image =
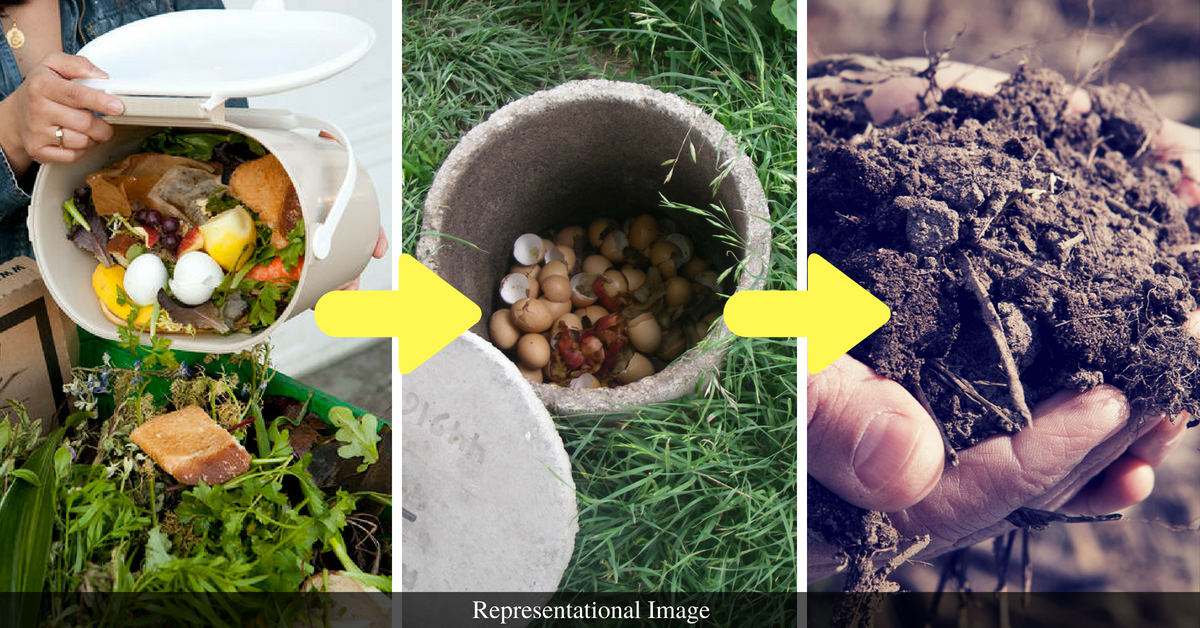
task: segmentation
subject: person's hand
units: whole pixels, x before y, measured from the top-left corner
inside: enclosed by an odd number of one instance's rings
[[[386,254],[389,247],[389,243],[384,229],[380,227],[377,239],[372,254],[373,259],[382,259]],[[361,278],[357,278],[340,287],[339,290],[358,290]]]
[[[928,533],[932,541],[918,556],[925,559],[999,535],[1014,527],[1002,518],[1021,506],[1096,515],[1123,509],[1147,498],[1153,487],[1153,471],[1180,442],[1188,417],[1143,416],[1130,424],[1128,403],[1118,390],[1107,385],[1084,393],[1061,392],[1033,408],[1034,425],[1012,436],[998,435],[959,454],[960,466],[943,471],[944,449],[934,421],[901,385],[881,377],[848,355],[808,381],[809,474],[848,502],[864,508],[888,511],[900,534],[909,538]],[[809,88],[845,94],[872,90],[863,102],[876,125],[895,116],[916,113],[929,84],[918,77],[891,78],[868,70],[809,80]],[[1186,174],[1177,192],[1189,206],[1200,202],[1195,176],[1200,172],[1200,130],[1168,121],[1153,144],[1157,157],[1182,160]],[[995,93],[1008,74],[950,62],[934,76],[942,90],[952,85],[984,93]],[[809,544],[809,579],[814,580],[834,573],[836,547]],[[1091,104],[1085,91],[1068,93],[1066,117],[1088,114]],[[919,71],[928,63],[923,59],[904,59],[898,63]],[[1189,329],[1200,338],[1199,309],[1189,318]]]
[[[88,148],[112,138],[112,128],[96,112],[116,116],[124,111],[124,105],[118,98],[71,80],[78,78],[108,78],[106,74],[84,57],[53,52],[43,60],[14,92],[0,103],[0,143],[15,174],[20,177],[34,162],[72,162],[80,158]],[[61,126],[62,132],[61,147],[56,132]]]
[[[898,383],[876,375],[872,369],[846,355],[808,381],[808,472],[830,490],[855,506],[888,512],[899,533],[906,538],[929,534],[932,541],[917,557],[925,559],[991,538],[1014,528],[1003,518],[1021,506],[1097,515],[1124,509],[1146,498],[1153,488],[1153,471],[1180,442],[1188,417],[1183,415],[1166,422],[1163,415],[1145,415],[1131,424],[1129,403],[1117,389],[1105,385],[1084,393],[1061,392],[1033,407],[1034,424],[1013,435],[998,435],[959,453],[959,466],[943,469],[944,449],[934,421]],[[832,575],[839,563],[833,559],[838,549],[828,545],[809,544],[809,581]],[[1100,480],[1088,483],[1102,471]]]

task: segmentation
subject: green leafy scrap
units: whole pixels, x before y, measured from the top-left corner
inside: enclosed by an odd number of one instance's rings
[[[357,472],[363,472],[372,464],[378,461],[377,444],[381,439],[378,433],[378,420],[376,416],[369,414],[364,414],[361,419],[356,419],[352,411],[345,407],[340,406],[330,409],[328,416],[329,420],[334,426],[339,428],[335,435],[335,439],[345,444],[338,449],[338,455],[344,459],[350,459],[356,457],[362,457],[365,462],[357,467]]]
[[[161,153],[203,161],[211,161],[213,149],[220,144],[246,144],[254,155],[262,156],[266,154],[266,150],[258,141],[236,132],[219,133],[209,132],[192,132],[174,129],[164,129],[149,136],[141,144],[140,151]]]
[[[215,215],[235,207],[241,204],[239,200],[225,190],[221,189],[214,192],[209,198],[206,203],[206,211],[211,215]]]

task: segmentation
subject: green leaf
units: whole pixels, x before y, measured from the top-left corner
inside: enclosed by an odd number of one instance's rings
[[[41,592],[44,586],[55,517],[54,496],[58,487],[53,467],[53,456],[64,434],[61,429],[55,431],[14,474],[24,478],[23,471],[36,475],[38,482],[13,482],[0,502],[0,536],[7,550],[0,557],[0,591],[33,593],[38,595],[18,596],[5,604],[0,604],[0,625],[18,628],[29,628],[36,625]]]
[[[378,461],[377,443],[381,440],[377,432],[378,420],[374,415],[366,414],[360,419],[355,419],[351,410],[342,406],[331,408],[327,416],[334,426],[339,428],[335,435],[335,439],[346,444],[338,449],[338,455],[344,459],[359,457],[364,458],[364,463],[357,468],[358,472],[365,471],[369,465]]]
[[[789,30],[794,31],[798,31],[798,8],[796,0],[774,0],[771,11],[780,24]]]
[[[62,481],[70,474],[71,461],[71,452],[65,445],[60,447],[55,451],[54,458],[54,467],[57,480]]]
[[[41,487],[42,483],[35,472],[25,468],[21,468],[12,471],[11,475],[15,478],[23,480],[37,487]]]
[[[63,219],[69,229],[73,224],[77,224],[90,232],[91,228],[87,221],[78,210],[73,196],[63,203]]]
[[[175,558],[170,554],[171,542],[157,525],[150,531],[145,550],[145,555],[144,570],[149,571],[155,571],[161,566],[168,563]]]
[[[215,215],[238,206],[240,203],[237,198],[228,193],[223,189],[214,192],[209,198],[206,204],[206,211],[211,215]]]
[[[142,152],[154,152],[204,161],[212,160],[212,150],[222,143],[237,144],[246,144],[255,155],[265,155],[266,151],[260,143],[239,133],[188,132],[171,129],[165,129],[146,138],[141,145]]]
[[[12,428],[7,415],[1,423],[0,421],[0,457],[2,457],[5,450],[12,437]]]

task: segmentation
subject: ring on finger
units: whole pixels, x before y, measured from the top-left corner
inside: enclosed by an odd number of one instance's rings
[[[54,133],[56,138],[58,147],[63,149],[65,146],[65,130],[63,126],[58,126]]]

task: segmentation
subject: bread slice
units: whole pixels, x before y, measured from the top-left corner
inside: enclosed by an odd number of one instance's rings
[[[231,176],[229,187],[233,195],[258,215],[259,219],[272,227],[271,241],[278,249],[288,245],[287,235],[302,218],[298,196],[290,178],[277,158],[271,154],[242,164],[235,169]]]
[[[248,470],[251,458],[245,448],[226,430],[213,420],[201,407],[193,405],[152,419],[134,429],[129,437],[158,464],[180,482],[195,486],[201,479],[210,486],[233,479]]]

